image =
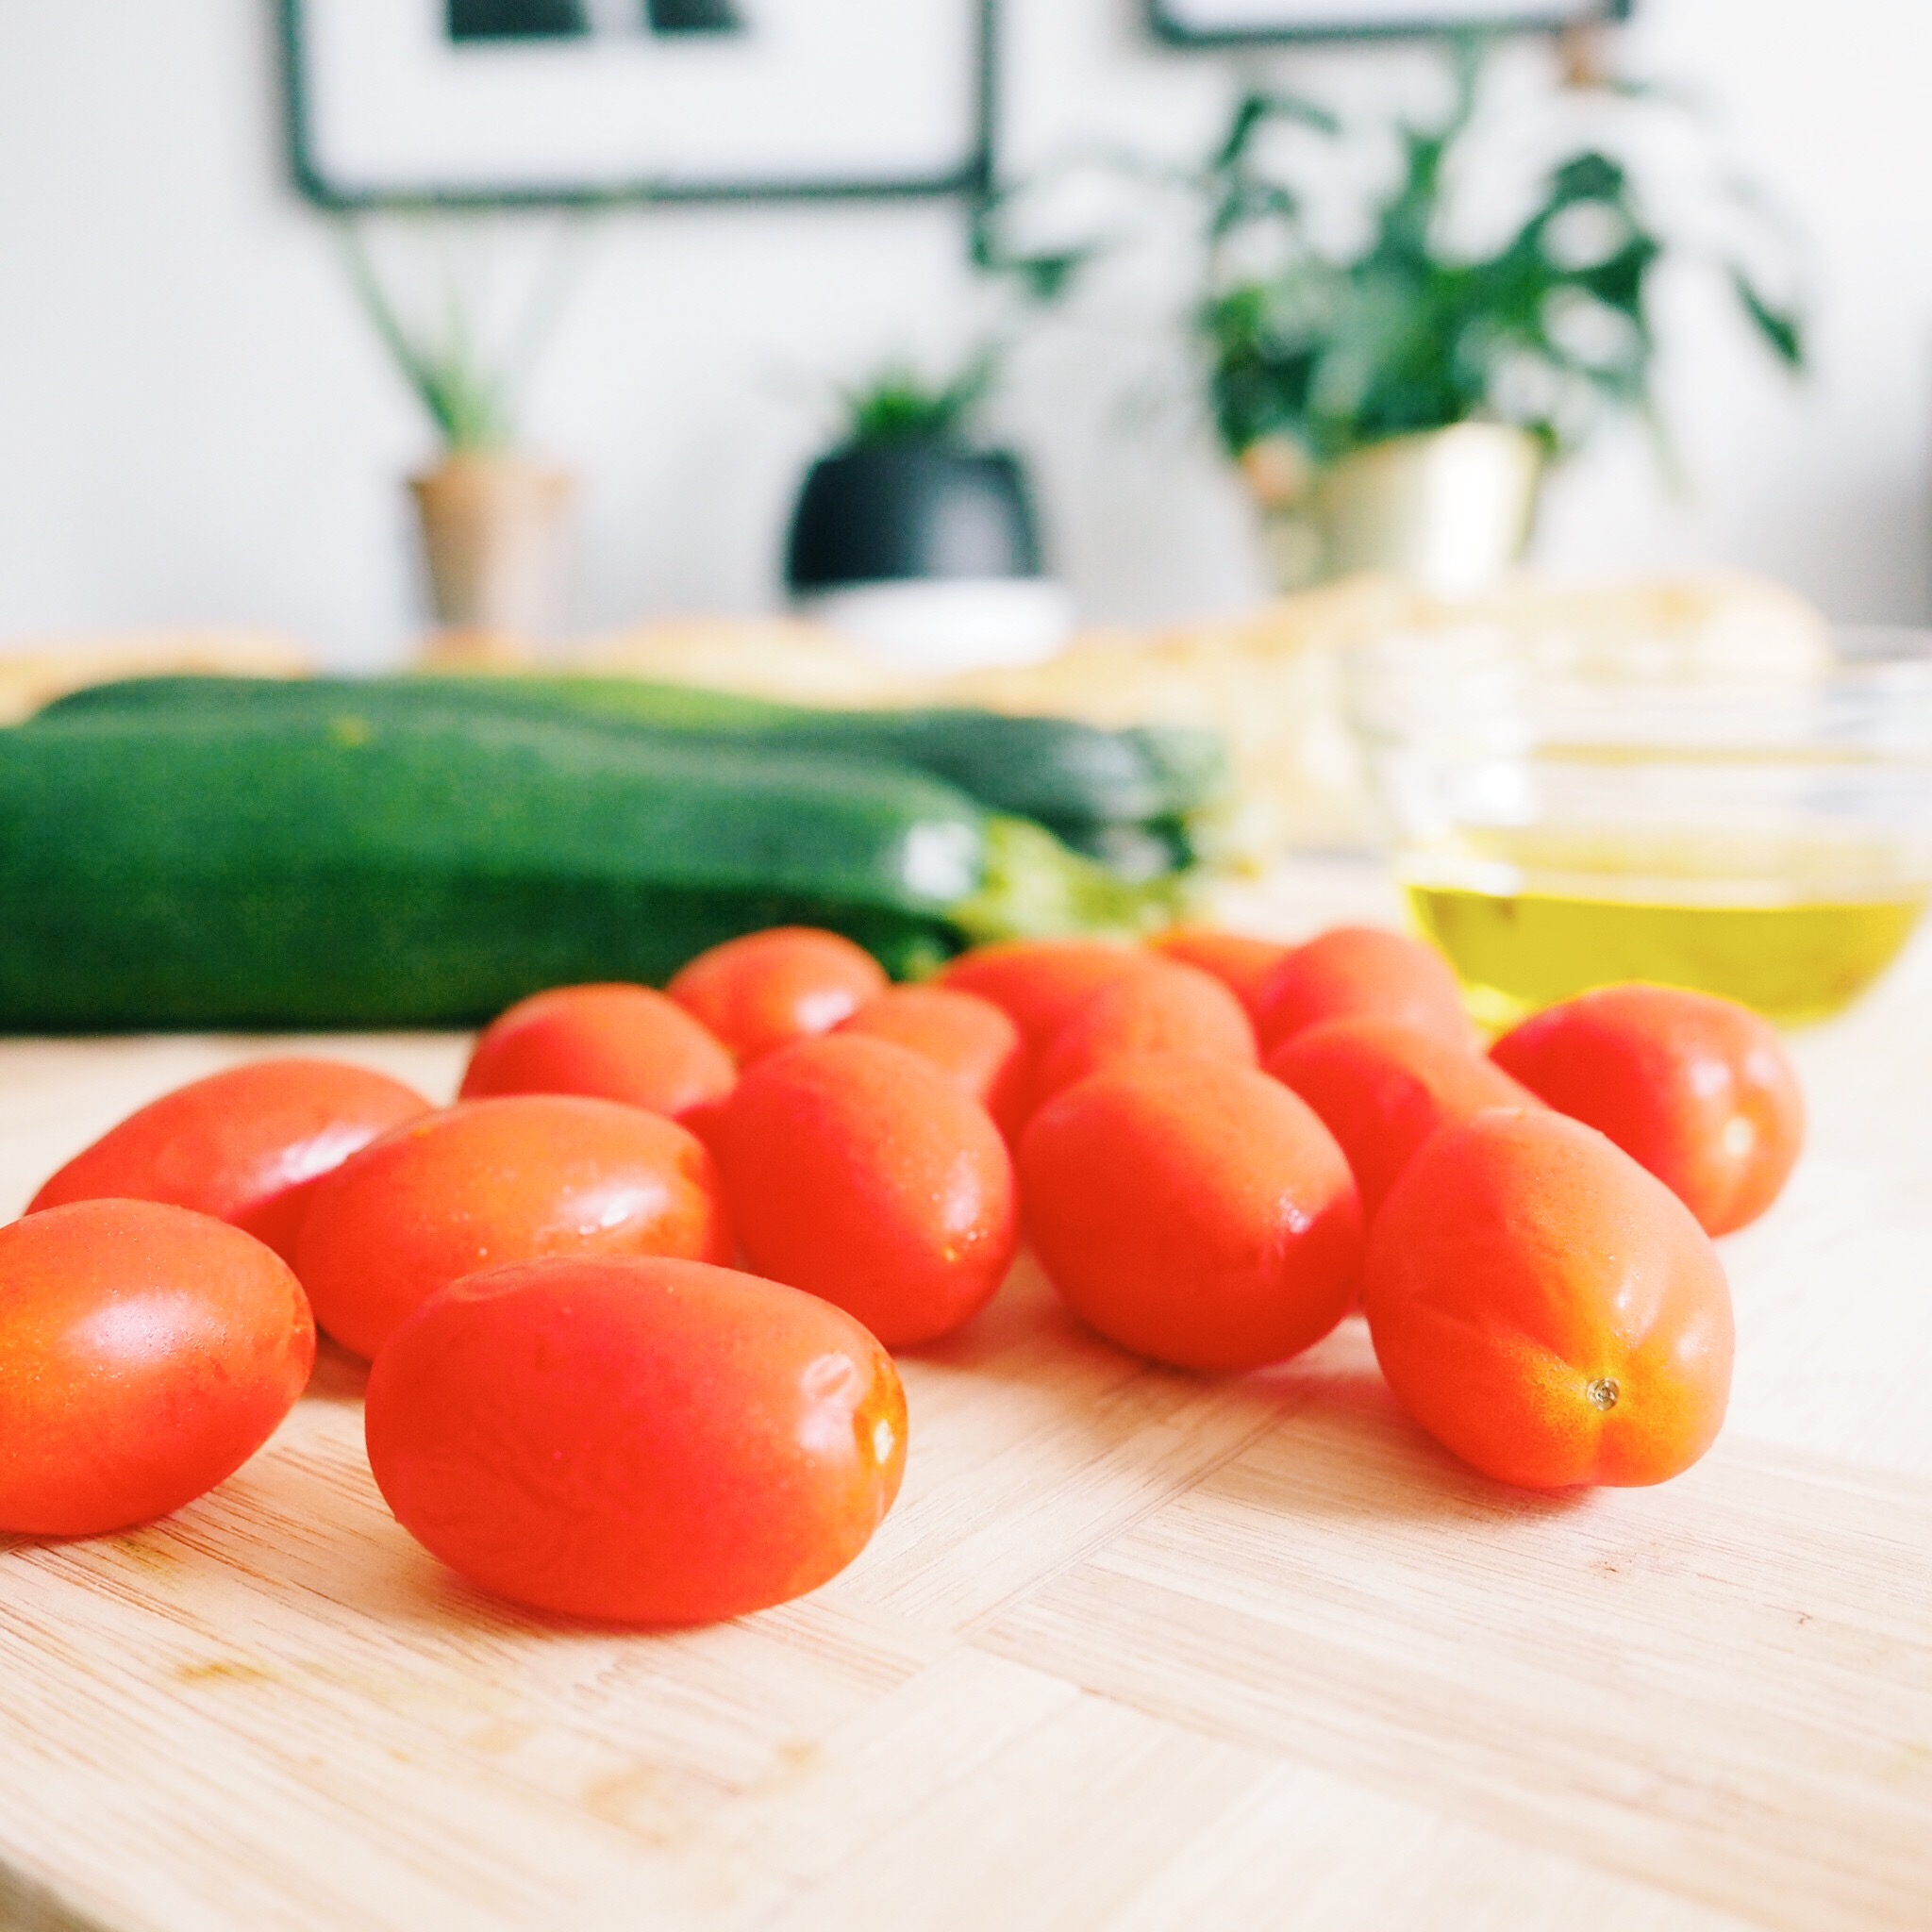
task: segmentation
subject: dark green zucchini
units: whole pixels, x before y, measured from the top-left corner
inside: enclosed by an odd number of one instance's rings
[[[1163,726],[1109,731],[1071,720],[958,708],[841,711],[783,705],[692,688],[584,675],[414,675],[366,679],[277,680],[188,676],[140,678],[90,688],[58,700],[42,716],[191,714],[285,718],[358,712],[374,717],[421,717],[425,711],[566,720],[693,740],[807,752],[854,762],[908,767],[952,783],[991,809],[1029,817],[1087,845],[1093,828],[1157,823],[1174,828],[1224,795],[1228,778],[1220,742],[1211,733]]]
[[[826,760],[678,747],[550,724],[504,719],[212,722],[185,716],[71,716],[0,734],[0,1027],[17,1031],[189,1026],[471,1024],[543,986],[607,977],[661,981],[705,945],[774,923],[814,923],[849,933],[902,974],[928,969],[968,941],[1002,932],[1133,925],[1159,908],[1030,826],[987,814],[958,791],[917,775],[846,770]]]

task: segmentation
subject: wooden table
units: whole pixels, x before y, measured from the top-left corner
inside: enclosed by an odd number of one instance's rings
[[[1320,1928],[1618,1932],[1932,1927],[1932,946],[1923,945],[1857,1013],[1794,1041],[1814,1112],[1813,1146],[1783,1204],[1727,1247],[1741,1343],[1730,1424],[1705,1463],[1663,1490],[1545,1499],[1498,1490],[1440,1454],[1394,1411],[1357,1321],[1282,1372],[1223,1384],[1145,1367],[1080,1332],[1026,1269],[966,1335],[907,1357],[912,1447],[903,1499],[861,1561],[811,1599],[724,1628],[647,1637],[550,1626],[475,1595],[438,1568],[387,1516],[365,1468],[355,1365],[334,1355],[272,1446],[215,1494],[159,1526],[92,1544],[0,1546],[0,1925],[251,1932],[346,1928]],[[131,1105],[260,1043],[179,1041],[0,1045],[0,1209]],[[462,1043],[423,1037],[335,1043],[441,1091],[452,1085]],[[1375,889],[1309,874],[1283,923],[1309,923]]]

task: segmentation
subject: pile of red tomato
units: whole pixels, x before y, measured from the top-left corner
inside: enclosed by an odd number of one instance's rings
[[[264,1442],[306,1385],[320,1327],[372,1364],[365,1418],[373,1473],[401,1524],[455,1570],[505,1596],[553,1611],[637,1624],[702,1623],[776,1604],[824,1582],[861,1550],[897,1494],[908,1435],[904,1394],[890,1354],[957,1330],[998,1291],[1024,1232],[1076,1314],[1124,1349],[1200,1372],[1250,1371],[1303,1351],[1360,1307],[1393,1393],[1423,1428],[1491,1476],[1533,1487],[1662,1481],[1702,1455],[1723,1421],[1732,1360],[1731,1304],[1711,1239],[1761,1214],[1788,1176],[1803,1135],[1799,1092],[1774,1033],[1744,1008],[1700,995],[1635,985],[1591,993],[1529,1019],[1484,1052],[1440,958],[1392,932],[1342,926],[1295,947],[1196,928],[1138,949],[1090,941],[1011,942],[967,954],[929,985],[891,988],[867,954],[833,934],[788,927],[728,942],[693,960],[668,988],[568,987],[524,1001],[480,1035],[453,1108],[373,1072],[324,1059],[265,1059],[191,1084],[140,1110],[59,1170],[0,1240],[0,1531],[72,1537],[119,1529],[168,1513],[224,1480]]]

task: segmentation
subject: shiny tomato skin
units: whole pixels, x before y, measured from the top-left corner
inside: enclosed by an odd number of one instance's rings
[[[1325,1023],[1293,1034],[1267,1061],[1266,1071],[1307,1101],[1336,1138],[1354,1171],[1365,1215],[1372,1220],[1407,1162],[1433,1133],[1454,1121],[1494,1108],[1541,1108],[1542,1103],[1475,1049],[1447,1041],[1442,1035],[1396,1021],[1358,1019]]]
[[[775,927],[725,941],[694,958],[670,980],[666,992],[726,1046],[742,1068],[792,1041],[826,1033],[888,987],[888,977],[875,959],[856,942],[830,931],[807,927]]]
[[[576,1096],[522,1095],[463,1102],[404,1125],[363,1150],[318,1186],[296,1241],[295,1267],[324,1329],[352,1352],[372,1358],[409,1312],[438,1289],[490,1265],[557,1256],[663,1256],[723,1263],[731,1257],[731,1239],[716,1167],[701,1142],[673,1121],[616,1103]]]
[[[1265,1057],[1302,1029],[1329,1021],[1356,1018],[1391,1019],[1437,1033],[1453,1043],[1474,1047],[1477,1039],[1452,971],[1438,952],[1417,940],[1379,927],[1346,925],[1333,927],[1290,951],[1263,983],[1257,996],[1256,1024]]]
[[[1674,1191],[1712,1236],[1735,1231],[1761,1216],[1776,1199],[1802,1152],[1806,1113],[1796,1076],[1774,1027],[1760,1014],[1705,992],[1630,983],[1589,992],[1531,1016],[1493,1044],[1491,1059],[1557,1109],[1599,1129]]]
[[[408,1087],[371,1069],[322,1058],[280,1058],[245,1063],[184,1085],[136,1110],[43,1182],[28,1213],[80,1200],[106,1197],[154,1200],[187,1208],[239,1225],[289,1259],[313,1182],[390,1128],[430,1110],[431,1102]]]
[[[1723,1422],[1730,1384],[1734,1329],[1728,1286],[1711,1242],[1680,1200],[1596,1130],[1549,1109],[1485,1112],[1438,1132],[1416,1155],[1388,1198],[1371,1232],[1363,1297],[1376,1356],[1398,1400],[1425,1430],[1479,1471],[1507,1483],[1536,1489],[1656,1484],[1683,1472],[1707,1449]]]
[[[269,1247],[224,1222],[164,1203],[104,1198],[50,1208],[0,1229],[0,1533],[71,1537],[102,1534],[153,1521],[190,1503],[232,1474],[266,1441],[303,1391],[314,1360],[316,1332],[308,1304],[291,1269]]]
[[[1009,1140],[1024,1123],[1030,1091],[1030,1056],[1018,1026],[1000,1008],[975,995],[936,984],[891,987],[841,1024],[835,1033],[882,1040],[928,1058],[983,1107]]]
[[[1257,1058],[1254,1028],[1239,1000],[1222,982],[1197,968],[1151,958],[1141,971],[1114,978],[1083,1000],[1052,1035],[1037,1064],[1033,1097],[1036,1108],[1085,1077],[1119,1061],[1150,1054],[1188,1054],[1253,1066]]]
[[[1162,957],[1210,974],[1234,992],[1253,1019],[1257,1012],[1260,990],[1291,948],[1287,943],[1205,926],[1177,926],[1151,938],[1149,948]]]
[[[795,1043],[747,1071],[711,1130],[736,1228],[749,1264],[759,1273],[823,1297],[850,1312],[891,1348],[930,1341],[959,1327],[993,1296],[1008,1273],[1018,1240],[1012,1160],[990,1115],[927,1060],[897,1045],[854,1034]]]
[[[593,984],[554,989],[532,996],[505,1010],[478,1038],[458,1091],[461,1100],[518,1093],[564,1093],[611,1100],[675,1119],[723,1098],[736,1082],[733,1057],[698,1021],[668,996],[638,984]]]
[[[1111,979],[1145,967],[1149,956],[1141,950],[1120,942],[1093,940],[1008,940],[976,947],[947,964],[937,983],[989,1000],[1009,1015],[1032,1047],[1040,1050],[1074,1008]]]
[[[597,1257],[536,1261],[491,1269],[441,1291],[408,1317],[376,1359],[367,1389],[366,1425],[371,1469],[400,1523],[443,1562],[483,1588],[538,1609],[622,1625],[686,1625],[744,1615],[817,1589],[859,1553],[894,1501],[907,1440],[905,1397],[891,1359],[860,1324],[824,1301],[768,1280],[685,1260]]]
[[[1029,1239],[1055,1288],[1084,1321],[1120,1346],[1158,1360],[1204,1371],[1245,1371],[1287,1358],[1326,1335],[1354,1306],[1363,1239],[1356,1188],[1342,1153],[1309,1108],[1258,1070],[1223,1059],[1153,1055],[1119,1063],[1069,1089],[1035,1113],[1021,1142],[1020,1165]]]

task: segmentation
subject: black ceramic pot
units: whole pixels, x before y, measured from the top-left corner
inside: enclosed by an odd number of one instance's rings
[[[801,491],[788,539],[786,577],[792,593],[806,595],[850,585],[913,580],[1035,578],[1042,575],[1038,527],[1024,473],[1015,458],[1004,452],[975,452],[936,441],[920,440],[857,446],[827,456],[812,465]]]

